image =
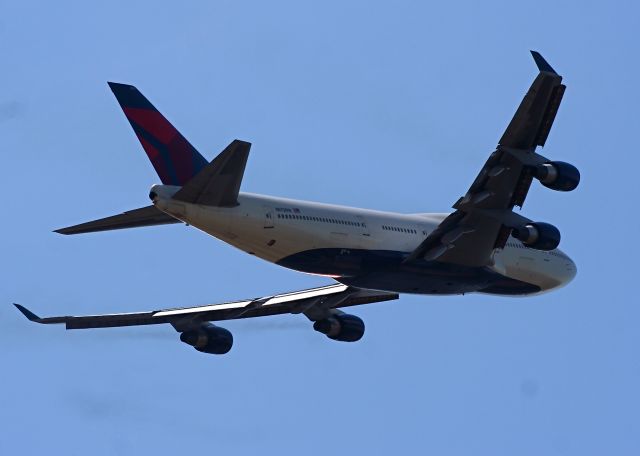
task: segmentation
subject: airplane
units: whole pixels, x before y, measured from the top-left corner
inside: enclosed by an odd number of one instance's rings
[[[352,306],[398,299],[401,293],[436,295],[479,293],[507,296],[537,295],[566,285],[576,276],[576,264],[558,248],[561,232],[551,224],[531,220],[512,210],[522,206],[534,179],[554,191],[573,191],[581,181],[578,169],[569,163],[549,160],[535,151],[545,144],[565,90],[561,77],[538,52],[531,51],[539,72],[498,143],[464,196],[453,203],[454,212],[405,214],[332,205],[239,192],[251,144],[236,139],[209,163],[134,86],[110,82],[110,87],[160,179],[161,184],[152,185],[149,195],[152,205],[55,231],[67,235],[183,222],[245,252],[282,267],[334,279],[334,284],[311,289],[218,304],[131,313],[41,318],[19,304],[14,304],[31,321],[44,324],[65,324],[67,329],[100,328],[170,323],[179,334],[181,341],[206,354],[225,354],[233,347],[233,334],[212,322],[282,314],[304,314],[313,324],[313,329],[336,341],[353,342],[360,340],[365,330],[363,319],[340,310]]]

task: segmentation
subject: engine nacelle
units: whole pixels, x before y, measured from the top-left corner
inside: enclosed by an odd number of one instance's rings
[[[314,322],[313,329],[324,334],[331,339],[340,341],[353,342],[360,340],[364,334],[365,328],[363,320],[353,315],[345,314],[339,314]]]
[[[538,222],[534,223],[528,224],[522,227],[512,229],[512,236],[519,240],[529,247],[539,250],[547,251],[552,250],[558,247],[561,238],[559,230],[555,226],[545,223]]]
[[[572,191],[577,187],[580,181],[580,173],[576,167],[568,163],[558,161],[555,161],[539,165],[535,169],[534,176],[545,186],[554,190],[561,191]]]
[[[233,342],[233,335],[227,330],[209,323],[205,323],[198,329],[183,331],[180,336],[180,340],[185,343],[192,346],[198,351],[211,354],[226,354],[232,348]]]

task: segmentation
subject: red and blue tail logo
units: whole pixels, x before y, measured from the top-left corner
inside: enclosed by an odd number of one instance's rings
[[[157,109],[133,86],[129,85],[109,82],[110,87],[117,99],[146,153],[163,184],[170,185],[183,185],[198,173],[208,162]]]

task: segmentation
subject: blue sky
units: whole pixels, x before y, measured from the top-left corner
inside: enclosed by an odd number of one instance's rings
[[[236,454],[356,454],[635,455],[640,451],[637,267],[638,243],[638,71],[640,12],[634,2],[330,2],[81,2],[1,2],[0,6],[0,126],[4,197],[0,257],[0,454],[173,454],[178,451]],[[514,299],[477,295],[458,297],[410,296],[353,310],[367,323],[367,333],[359,344],[338,344],[314,332],[302,316],[226,323],[237,341],[227,357],[204,356],[181,343],[171,327],[65,332],[63,328],[30,325],[10,304],[17,300],[43,315],[112,312],[201,304],[323,285],[325,280],[272,266],[190,228],[172,226],[70,237],[57,235],[50,230],[149,204],[146,193],[157,178],[107,86],[106,80],[136,84],[208,159],[236,137],[254,143],[242,190],[401,212],[444,212],[465,192],[499,138],[537,71],[527,50],[540,50],[569,86],[543,154],[578,165],[584,179],[576,192],[561,195],[535,184],[521,213],[557,225],[563,233],[562,248],[576,260],[579,275],[567,288],[541,297]]]

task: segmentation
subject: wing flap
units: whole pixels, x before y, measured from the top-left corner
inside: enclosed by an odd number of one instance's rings
[[[154,206],[147,206],[145,207],[129,211],[116,215],[72,226],[55,230],[56,233],[68,235],[130,228],[168,224],[179,223],[182,222],[161,211]]]

